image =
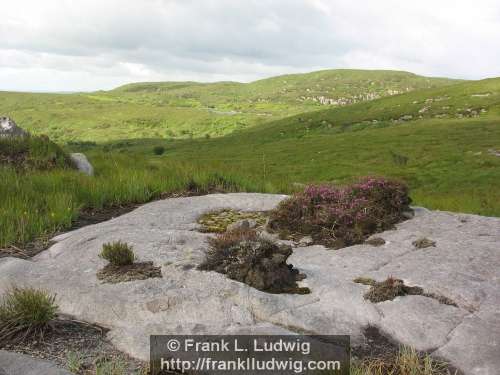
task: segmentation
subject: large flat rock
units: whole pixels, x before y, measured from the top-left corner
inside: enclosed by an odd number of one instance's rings
[[[26,355],[0,350],[0,375],[71,375],[71,373],[67,371],[55,366],[47,361],[35,359]]]
[[[415,218],[398,225],[397,229],[378,234],[387,241],[382,247],[359,245],[335,251],[319,246],[296,248],[289,261],[308,277],[300,284],[311,288],[312,293],[308,295],[267,294],[213,272],[204,272],[194,269],[204,257],[209,235],[197,232],[196,218],[206,211],[222,208],[242,210],[270,210],[286,196],[239,193],[163,200],[145,205],[130,213],[104,223],[83,228],[55,238],[56,244],[30,261],[11,258],[0,259],[0,290],[12,284],[41,287],[56,293],[61,312],[111,328],[109,336],[118,348],[140,359],[147,360],[149,355],[148,334],[204,333],[211,334],[261,333],[274,334],[305,332],[324,334],[349,334],[354,344],[362,343],[364,328],[373,325],[395,341],[423,350],[433,352],[449,361],[467,374],[494,375],[500,367],[500,219],[468,215],[418,210]],[[96,272],[106,264],[98,257],[102,243],[120,239],[132,244],[140,261],[152,261],[162,268],[163,278],[115,284],[103,284],[96,279]],[[369,287],[352,282],[358,276],[370,277],[380,281],[390,276],[403,279],[407,285],[420,286],[429,292],[443,295],[454,300],[458,307],[442,304],[432,298],[421,296],[407,296],[376,304],[364,300],[363,295]],[[421,237],[427,237],[437,242],[435,247],[416,249],[411,242]]]

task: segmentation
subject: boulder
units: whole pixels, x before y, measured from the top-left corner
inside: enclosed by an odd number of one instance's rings
[[[247,230],[256,228],[258,225],[256,221],[257,220],[249,219],[242,219],[244,220],[239,220],[227,226],[227,231],[240,230]]]
[[[94,172],[94,171],[93,167],[84,154],[80,153],[73,153],[69,155],[78,170],[83,173],[90,176],[93,176]]]
[[[448,361],[467,375],[497,374],[500,367],[500,284],[499,218],[416,209],[414,217],[379,235],[387,242],[378,249],[365,243],[333,251],[319,245],[294,248],[287,261],[308,277],[298,283],[299,287],[309,287],[311,294],[270,294],[229,278],[221,273],[196,269],[204,260],[212,234],[198,232],[197,218],[207,212],[228,208],[250,212],[270,210],[287,197],[282,195],[234,193],[170,199],[149,203],[129,213],[106,222],[82,228],[56,237],[52,247],[29,260],[5,257],[0,259],[0,293],[14,283],[46,289],[55,294],[60,312],[109,328],[108,338],[121,350],[139,359],[149,360],[149,334],[291,334],[305,332],[313,334],[349,334],[354,345],[367,343],[364,333],[367,327],[374,327],[390,339],[436,355]],[[99,282],[95,274],[107,264],[98,256],[104,243],[121,239],[133,246],[139,262],[150,261],[162,269],[163,277],[112,284]],[[381,283],[390,276],[402,280],[408,287],[421,287],[426,293],[444,296],[454,301],[455,307],[423,295],[398,296],[392,300],[374,303],[364,298],[371,286],[355,283],[354,278],[366,277]],[[425,249],[415,249],[411,242],[423,237],[432,238],[437,246]]]
[[[17,125],[11,118],[7,117],[0,117],[0,138],[15,137],[24,137],[28,135],[28,133]]]

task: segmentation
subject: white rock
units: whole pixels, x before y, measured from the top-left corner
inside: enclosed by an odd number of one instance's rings
[[[58,236],[54,239],[57,243],[31,260],[0,258],[0,291],[14,284],[44,288],[56,294],[61,312],[111,328],[109,337],[118,348],[137,358],[147,360],[149,355],[148,335],[183,333],[214,334],[233,333],[287,333],[308,332],[322,334],[350,334],[354,344],[362,344],[364,328],[374,326],[393,339],[421,350],[432,350],[467,374],[494,374],[500,366],[500,316],[498,309],[500,298],[500,230],[500,219],[417,209],[414,218],[397,225],[397,229],[380,234],[386,241],[385,246],[377,248],[367,245],[357,245],[335,251],[318,246],[296,248],[289,261],[308,277],[299,285],[311,288],[310,295],[268,294],[231,280],[220,274],[199,271],[194,267],[203,260],[209,235],[197,232],[196,218],[204,212],[226,208],[251,211],[266,211],[276,206],[286,196],[242,193],[171,199],[150,203],[120,217]],[[119,240],[131,243],[140,261],[151,261],[162,267],[163,278],[115,284],[101,284],[94,274],[106,264],[98,255],[104,242]],[[390,276],[403,279],[407,285],[421,286],[428,292],[441,294],[456,301],[458,307],[440,304],[436,300],[420,296],[402,297],[376,305],[363,299],[363,295],[369,287],[351,281],[360,275],[381,281]],[[416,251],[411,243],[420,236],[436,240],[436,247]]]
[[[71,159],[79,171],[90,176],[93,176],[94,172],[94,171],[93,167],[84,154],[80,153],[73,153],[69,155]]]

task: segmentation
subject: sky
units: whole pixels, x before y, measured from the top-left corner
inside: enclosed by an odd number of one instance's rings
[[[246,82],[282,74],[341,68],[406,70],[422,75],[472,79],[500,76],[500,0],[424,0],[414,1],[392,0],[103,0],[2,0],[0,4],[0,90],[33,91],[88,91],[113,88],[126,83],[144,81],[173,81],[190,80],[207,82],[225,80]]]

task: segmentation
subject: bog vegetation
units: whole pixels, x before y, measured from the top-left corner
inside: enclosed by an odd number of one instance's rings
[[[426,78],[400,72],[325,71],[305,75],[278,77],[245,85],[234,83],[203,84],[189,83],[154,83],[130,85],[108,92],[69,94],[38,94],[0,93],[0,112],[14,118],[18,124],[36,135],[46,134],[63,147],[35,137],[25,143],[0,144],[0,249],[13,245],[20,247],[35,238],[46,237],[70,227],[81,211],[140,203],[182,192],[247,191],[291,193],[302,188],[303,184],[324,183],[342,186],[368,175],[399,179],[408,186],[413,203],[430,208],[495,216],[500,215],[500,159],[496,154],[500,147],[500,79],[466,82]],[[86,177],[67,167],[67,151],[85,152],[95,168],[95,177]],[[326,99],[345,100],[339,104],[324,104]]]

